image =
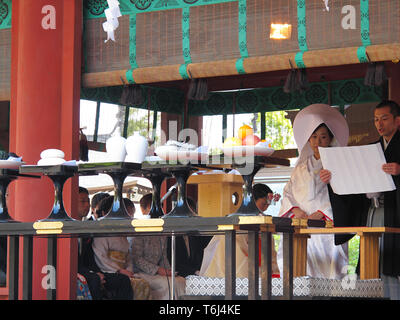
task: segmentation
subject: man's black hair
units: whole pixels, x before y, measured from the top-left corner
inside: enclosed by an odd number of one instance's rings
[[[96,208],[96,207],[99,203],[99,202],[105,198],[109,197],[110,195],[108,193],[104,192],[102,192],[95,194],[92,198],[91,203],[91,207],[92,209]]]
[[[252,190],[253,188],[253,196],[255,201],[259,199],[260,198],[264,198],[268,197],[268,194],[273,192],[267,185],[260,183],[253,185]]]
[[[399,116],[400,116],[400,108],[399,104],[394,101],[390,100],[383,100],[374,108],[376,109],[385,107],[389,107],[390,108],[390,112],[395,118]]]
[[[140,204],[140,206],[142,210],[147,208],[147,207],[151,206],[152,200],[152,194],[150,193],[143,195],[139,202]]]
[[[85,193],[89,195],[89,194],[88,190],[84,187],[79,186],[79,193]]]

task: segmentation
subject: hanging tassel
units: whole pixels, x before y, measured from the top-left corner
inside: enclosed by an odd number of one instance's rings
[[[199,82],[199,89],[197,94],[196,97],[197,100],[207,100],[208,98],[208,84],[207,79],[200,79]]]
[[[194,100],[196,94],[198,82],[198,79],[191,79],[189,84],[188,93],[188,99],[193,100]]]
[[[305,68],[301,68],[303,69],[291,69],[286,79],[286,81],[284,85],[283,90],[285,93],[290,93],[298,91],[306,91],[309,85],[308,79],[307,72]]]
[[[386,73],[385,68],[384,62],[377,62],[375,68],[375,73],[374,82],[375,86],[380,86],[387,81],[388,78]]]
[[[303,68],[298,71],[298,86],[300,91],[306,91],[309,85],[307,74],[307,72],[305,68]]]
[[[287,77],[284,85],[283,90],[286,93],[290,93],[296,91],[297,91],[298,87],[297,74],[297,69],[294,69],[294,68],[290,59],[289,58],[289,62],[291,69]]]
[[[120,100],[120,103],[125,106],[130,105],[130,103],[133,99],[133,91],[130,86],[124,86],[122,92]]]
[[[284,85],[283,90],[286,93],[290,93],[296,91],[297,73],[296,69],[291,69],[287,77]]]
[[[140,106],[144,104],[144,98],[143,96],[141,87],[138,85],[128,85],[123,88],[121,96],[120,101],[121,104],[127,106]]]
[[[189,86],[188,93],[188,99],[193,100],[207,100],[208,98],[208,86],[207,79],[191,79]]]
[[[371,87],[375,85],[375,80],[376,64],[374,63],[368,63],[366,74],[364,78],[364,85],[369,86]]]
[[[143,105],[145,101],[142,91],[142,88],[138,85],[134,85],[133,88],[133,105],[138,106]]]
[[[87,138],[85,134],[83,132],[81,128],[80,130],[79,139],[80,147],[80,151],[79,160],[86,161],[88,161],[88,151],[89,151]]]

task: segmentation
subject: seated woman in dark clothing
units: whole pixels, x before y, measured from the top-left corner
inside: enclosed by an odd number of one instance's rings
[[[116,273],[108,273],[102,272],[96,263],[94,256],[94,252],[92,246],[93,238],[91,237],[80,238],[80,253],[78,257],[78,273],[85,277],[89,287],[90,292],[94,300],[112,299],[113,300],[133,300],[133,293],[130,278],[124,274]],[[99,213],[101,217],[105,209],[110,207],[113,199],[112,197],[107,197],[99,203]],[[103,201],[103,207],[101,204]]]

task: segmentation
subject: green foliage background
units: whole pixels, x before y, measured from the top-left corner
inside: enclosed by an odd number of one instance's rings
[[[276,111],[272,112],[265,112],[265,126],[266,140],[272,141],[272,148],[276,150],[291,148],[296,148],[291,121],[286,118],[287,112],[283,111]],[[261,132],[261,118],[258,116],[256,121],[257,131],[259,133]],[[247,125],[253,127],[252,123],[248,122]],[[261,139],[261,134],[256,134],[260,137]]]
[[[267,112],[265,118],[266,116],[266,140],[272,140],[272,147],[276,150],[284,149],[294,145],[293,131],[291,121],[285,117],[288,114],[284,111],[278,111],[274,112]],[[258,126],[260,126],[260,120],[258,120]]]

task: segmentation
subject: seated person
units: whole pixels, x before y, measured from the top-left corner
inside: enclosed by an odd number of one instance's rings
[[[135,207],[133,202],[128,198],[123,198],[124,204],[126,209],[128,213],[131,217],[134,217],[135,211]]]
[[[185,277],[189,275],[198,275],[200,270],[201,264],[203,259],[204,249],[208,244],[213,236],[187,235],[180,236],[175,236],[175,269],[178,275]],[[191,198],[187,198],[188,204],[193,211],[197,214],[196,202]],[[171,262],[171,237],[168,237],[167,248],[167,254],[170,264]]]
[[[101,193],[97,193],[92,197],[91,204],[91,212],[89,213],[90,215],[88,218],[88,220],[96,220],[100,217],[98,213],[98,208],[100,201],[106,198],[111,196],[108,193],[104,192],[99,192]]]
[[[166,300],[170,299],[171,276],[170,264],[167,258],[166,241],[166,237],[154,236],[137,236],[132,238],[132,245],[133,267],[136,276],[146,280],[150,284],[152,296],[155,300]],[[179,276],[175,278],[175,295],[177,298],[185,293],[185,279]],[[151,208],[151,198],[148,196],[142,198],[140,202],[140,207],[143,215],[148,215]]]
[[[133,294],[129,278],[125,275],[121,274],[104,272],[99,268],[95,260],[92,247],[93,239],[92,237],[85,237],[80,239],[80,252],[78,258],[78,282],[84,283],[83,279],[79,276],[83,276],[86,281],[90,291],[90,296],[95,300],[109,299],[122,300],[133,300]]]
[[[148,216],[149,213],[151,208],[152,202],[152,195],[153,194],[149,193],[142,196],[139,203],[140,205],[141,212],[143,216]]]
[[[90,203],[89,194],[88,190],[84,187],[79,186],[78,201],[78,219],[83,221],[87,220],[90,209]]]
[[[225,236],[219,235],[215,235],[211,240],[207,247],[204,250],[204,256],[199,275],[209,277],[225,277]],[[236,277],[244,278],[248,278],[248,238],[247,234],[236,234]],[[253,187],[253,195],[256,205],[260,211],[260,214],[266,210],[270,204],[272,200],[278,201],[280,197],[279,195],[274,196],[272,190],[264,184],[255,184]],[[277,263],[277,256],[274,242],[274,238],[272,238],[272,269],[273,277],[279,277],[279,269]]]
[[[95,237],[93,240],[92,247],[94,255],[94,260],[103,274],[124,275],[129,279],[131,287],[133,291],[133,298],[136,300],[146,300],[151,299],[151,296],[149,284],[145,281],[134,277],[132,259],[129,249],[130,249],[130,245],[126,237]],[[109,197],[102,200],[99,207],[100,215],[106,214],[110,209],[113,202],[113,197]]]

